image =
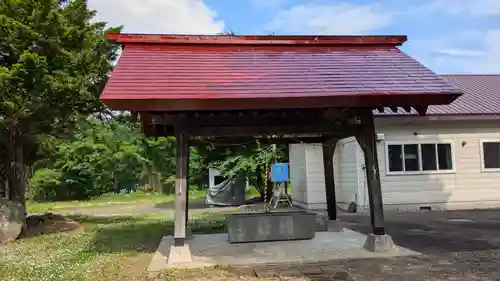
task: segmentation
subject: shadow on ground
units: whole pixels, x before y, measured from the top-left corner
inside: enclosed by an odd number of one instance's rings
[[[213,206],[209,204],[207,204],[205,199],[190,199],[188,203],[189,205],[189,209],[208,209],[214,207],[221,208],[228,207],[228,208],[235,207],[239,207],[237,206]],[[155,204],[155,208],[162,209],[174,209],[175,207],[175,201],[171,201],[169,202],[159,203]],[[258,197],[253,197],[255,198],[250,198],[245,201],[243,205],[246,205],[260,203],[262,200]]]
[[[499,259],[498,251],[487,251],[479,256],[474,252],[444,256],[409,256],[389,258],[381,258],[327,261],[318,263],[305,263],[289,265],[270,265],[251,268],[232,268],[236,273],[243,275],[256,275],[260,277],[281,277],[285,281],[295,277],[299,280],[319,281],[340,280],[374,281],[374,280],[395,281],[407,280],[418,281],[438,280],[442,281],[473,280],[489,281],[498,280],[499,272],[498,263]]]
[[[155,219],[126,216],[111,216],[109,217],[95,216],[74,215],[68,217],[83,224],[86,232],[93,234],[92,242],[89,246],[89,251],[101,253],[134,252],[142,252],[151,253],[155,252],[163,236],[168,236],[173,235],[174,222],[170,220]],[[190,220],[189,225],[192,229],[192,233],[197,234],[224,233],[226,230],[226,219],[224,214],[215,214],[208,213],[204,214],[200,214]]]
[[[438,280],[446,281],[457,280],[476,280],[487,281],[500,280],[500,269],[498,265],[500,261],[500,210],[486,210],[482,211],[407,213],[398,214],[386,213],[386,229],[396,244],[424,254],[425,255],[372,259],[335,260],[318,263],[309,263],[278,265],[270,265],[248,268],[234,268],[233,270],[263,277],[300,278],[313,281],[342,280],[352,280],[343,278],[347,276],[353,280],[364,281],[382,280],[391,281],[410,280],[415,281]],[[371,233],[370,220],[368,216],[356,215],[340,215],[346,227],[367,234]],[[338,278],[339,272],[342,276]]]
[[[471,251],[482,251],[487,250],[500,249],[500,210],[489,210],[485,211],[435,212],[416,213],[386,214],[386,231],[391,236],[397,245],[422,253],[441,253]],[[348,228],[367,234],[371,233],[370,221],[368,216],[345,216],[340,219],[347,224]]]

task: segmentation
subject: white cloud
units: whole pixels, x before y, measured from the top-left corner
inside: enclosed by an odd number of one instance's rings
[[[483,33],[480,41],[475,35],[472,37],[477,39],[474,43],[474,49],[468,48],[471,44],[471,38],[452,36],[448,38],[443,38],[439,43],[435,43],[430,49],[435,51],[430,53],[426,57],[426,63],[433,69],[440,73],[467,73],[490,74],[496,74],[500,73],[500,48],[497,47],[500,45],[500,29],[488,30],[469,33],[472,34]],[[425,44],[421,44],[421,48],[425,49]],[[461,41],[456,39],[461,37]],[[436,50],[441,50],[441,52],[436,52]]]
[[[97,18],[107,22],[111,26],[117,26],[124,25],[124,32],[131,33],[143,33],[198,34],[215,34],[224,30],[224,22],[216,19],[217,13],[208,7],[202,0],[88,0],[89,7],[97,11]]]
[[[485,54],[484,53],[483,51],[461,48],[445,48],[443,49],[433,49],[432,52],[437,53],[443,55],[453,56],[470,57],[479,57]]]
[[[337,3],[329,5],[312,5],[314,4],[297,5],[279,12],[277,16],[266,26],[265,31],[269,32],[299,34],[332,34],[339,35],[368,33],[376,30],[389,24],[391,19],[391,14],[381,11],[377,5],[358,5],[346,3]]]
[[[432,12],[443,12],[455,15],[483,16],[489,16],[500,15],[500,0],[436,0],[432,0],[432,1],[424,5],[414,11],[423,12],[427,11]]]

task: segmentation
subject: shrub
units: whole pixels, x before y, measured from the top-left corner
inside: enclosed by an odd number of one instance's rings
[[[43,168],[36,171],[33,175],[30,180],[30,187],[28,191],[27,197],[32,200],[39,201],[53,200],[57,199],[58,194],[61,188],[61,173],[55,170],[47,168]]]

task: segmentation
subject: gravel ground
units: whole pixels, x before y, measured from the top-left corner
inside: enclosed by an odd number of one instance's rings
[[[500,280],[500,210],[480,211],[436,212],[396,214],[386,214],[386,221],[387,233],[391,235],[395,243],[423,254],[417,257],[401,257],[386,259],[366,259],[335,261],[310,264],[282,265],[273,265],[251,269],[252,273],[262,277],[275,277],[279,280],[301,280],[316,281],[339,280],[376,281],[382,280],[389,281],[399,281],[406,280],[410,281],[431,280],[436,281],[455,280],[479,280],[483,281]],[[369,218],[365,216],[354,216],[350,215],[341,217],[347,228],[366,233],[370,233]],[[248,269],[239,269],[242,274]]]
[[[500,252],[498,249],[491,251],[486,251],[455,253],[451,253],[440,256],[404,257],[385,259],[359,259],[291,266],[277,266],[254,269],[259,277],[279,277],[283,280],[308,280],[313,281],[342,280],[373,281],[383,280],[388,281],[416,281],[475,280],[487,281],[500,280],[500,272],[498,268]]]

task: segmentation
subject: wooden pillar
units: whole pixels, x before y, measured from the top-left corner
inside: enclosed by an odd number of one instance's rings
[[[337,140],[334,141],[327,141],[323,142],[322,146],[323,154],[324,174],[325,186],[326,198],[328,218],[330,220],[337,220],[337,211],[335,189],[334,173],[333,156],[335,151],[336,145]]]
[[[372,109],[366,109],[361,112],[360,117],[361,124],[363,128],[359,135],[355,136],[362,149],[364,154],[366,176],[369,200],[371,225],[373,230],[373,235],[385,235],[384,220],[383,205],[379,169],[377,148],[376,145],[376,135],[374,125],[374,119]]]
[[[189,135],[187,138],[186,159],[187,157],[186,166],[186,186],[185,205],[185,220],[186,234],[186,238],[190,238],[191,236],[191,230],[188,226],[189,216],[189,184],[188,180],[189,176]]]
[[[270,175],[268,174],[268,177],[266,179],[266,187],[265,194],[266,192],[265,198],[266,196],[266,202],[264,203],[268,203],[270,202],[272,197],[273,197],[274,192],[273,188],[273,184],[270,178]],[[270,169],[269,172],[267,172],[270,173]]]
[[[176,139],[176,175],[175,198],[175,212],[174,235],[174,246],[184,246],[186,238],[187,212],[187,208],[188,188],[187,184],[188,166],[188,156],[189,150],[187,129],[187,125],[184,123],[178,122],[175,129]]]

